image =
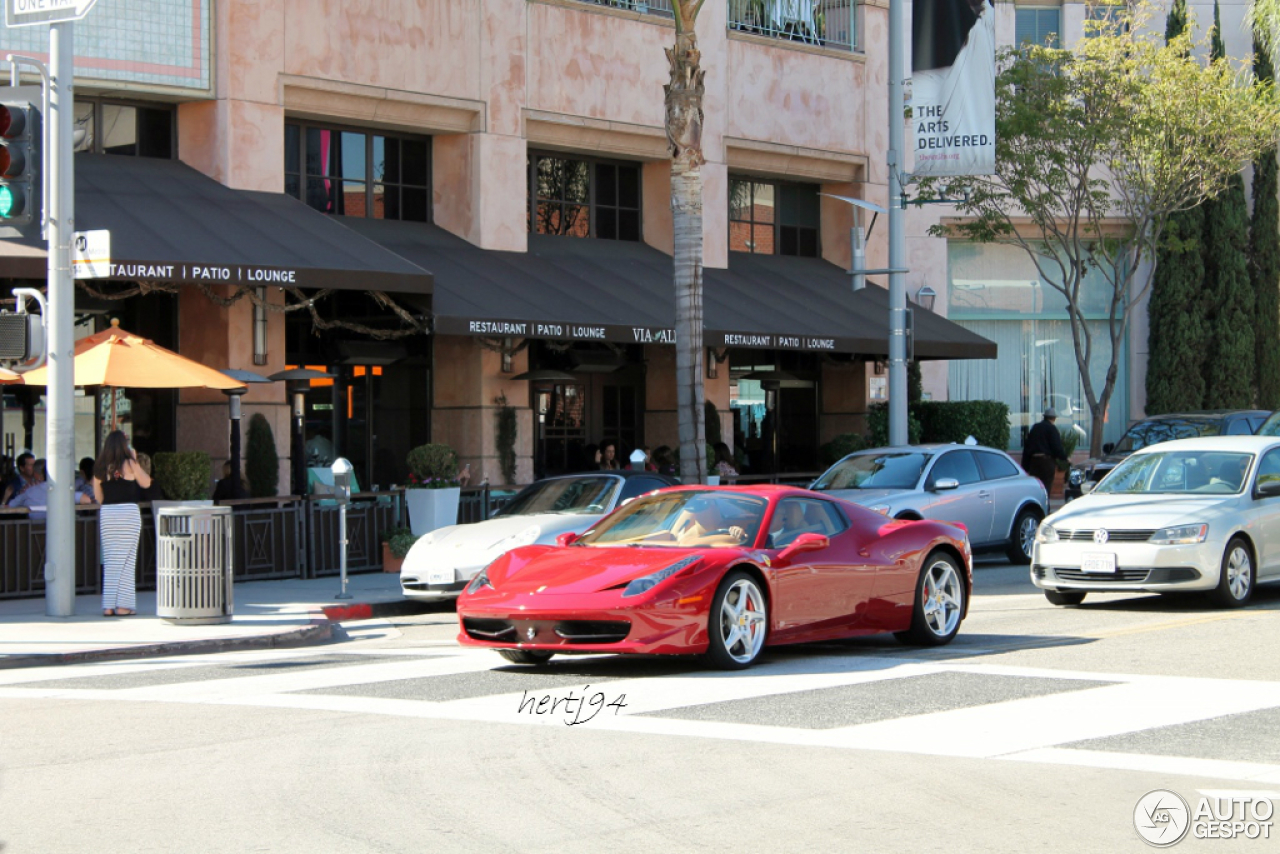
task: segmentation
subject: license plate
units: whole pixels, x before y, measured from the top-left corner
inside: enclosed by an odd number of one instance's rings
[[[451,584],[455,581],[454,570],[451,568],[431,568],[428,573],[428,584]]]
[[[1114,553],[1085,553],[1082,557],[1081,571],[1095,573],[1116,573],[1116,557]]]

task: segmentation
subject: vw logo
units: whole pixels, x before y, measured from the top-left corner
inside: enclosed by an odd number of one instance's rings
[[[1109,537],[1108,531],[1105,529],[1096,529],[1093,535],[1093,541],[1098,544],[1102,544],[1107,542]]]

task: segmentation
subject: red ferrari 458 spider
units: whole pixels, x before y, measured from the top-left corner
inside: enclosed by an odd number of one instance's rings
[[[715,666],[731,669],[749,667],[768,646],[891,632],[911,644],[940,645],[951,641],[966,613],[972,582],[971,550],[964,527],[933,521],[892,521],[857,505],[797,488],[772,486],[710,488],[693,486],[664,489],[637,499],[613,512],[579,537],[562,535],[559,546],[527,546],[508,552],[475,576],[458,601],[460,644],[494,648],[512,662],[539,665],[558,653],[705,654]]]

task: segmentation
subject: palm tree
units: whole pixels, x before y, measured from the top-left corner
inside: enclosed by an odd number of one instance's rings
[[[701,165],[705,162],[701,145],[703,116],[704,72],[700,67],[700,57],[694,25],[705,0],[674,0],[673,7],[676,33],[675,46],[666,50],[670,68],[670,83],[665,86],[665,128],[672,154],[672,204],[674,241],[674,278],[676,298],[677,398],[681,477],[688,484],[705,482],[705,432],[703,383],[702,276],[703,246]]]

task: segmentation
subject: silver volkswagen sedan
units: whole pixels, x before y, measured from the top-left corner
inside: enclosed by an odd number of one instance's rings
[[[1092,491],[1045,519],[1039,528],[1031,572],[1032,581],[1055,605],[1078,605],[1090,591],[1123,592],[1202,591],[1221,607],[1241,607],[1249,601],[1258,582],[1280,581],[1280,437],[1222,436],[1166,441],[1136,451],[1107,474]]]
[[[935,444],[879,448],[856,452],[840,460],[810,485],[810,489],[827,492],[897,519],[926,519],[964,523],[974,550],[1004,550],[1011,562],[1030,563],[1037,527],[1048,512],[1047,493],[1039,480],[1025,473],[1008,454],[982,445]]]

